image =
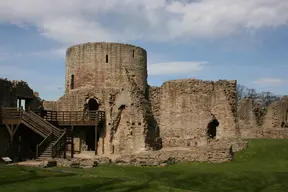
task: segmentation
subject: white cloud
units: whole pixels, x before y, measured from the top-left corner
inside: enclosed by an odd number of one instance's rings
[[[207,64],[207,62],[190,62],[182,61],[184,62],[179,61],[181,62],[167,62],[152,64],[148,65],[148,75],[174,75],[185,74],[189,74],[202,70],[204,64]]]
[[[151,40],[166,41],[175,39],[178,40],[185,40],[191,38],[211,38],[228,36],[243,32],[252,31],[267,27],[278,27],[287,24],[288,18],[288,0],[251,0],[247,1],[239,0],[148,0],[87,0],[84,2],[81,0],[63,0],[59,1],[55,0],[10,0],[8,1],[0,1],[0,21],[13,23],[23,27],[32,25],[37,27],[40,33],[47,37],[63,43],[72,44],[90,41],[112,41]]]
[[[252,82],[255,84],[270,86],[275,86],[282,85],[285,81],[285,80],[277,78],[261,78]]]

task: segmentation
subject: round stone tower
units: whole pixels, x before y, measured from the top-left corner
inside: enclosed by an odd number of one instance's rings
[[[128,85],[129,78],[132,78],[141,90],[145,91],[147,84],[147,53],[145,49],[135,46],[127,44],[97,42],[95,43],[88,43],[75,45],[67,49],[66,56],[66,70],[65,89],[65,93],[69,93],[73,89],[77,89],[88,86],[92,86],[99,89],[107,89],[112,88],[121,89]]]

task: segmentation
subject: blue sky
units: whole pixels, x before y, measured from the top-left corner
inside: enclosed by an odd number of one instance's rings
[[[102,41],[123,42],[137,45],[146,49],[148,53],[148,80],[150,85],[159,85],[170,79],[193,78],[208,80],[216,80],[220,79],[237,80],[239,84],[261,91],[270,91],[274,93],[283,95],[288,94],[287,82],[288,60],[288,12],[288,1],[282,0],[251,0],[245,3],[239,0],[211,0],[187,1],[144,0],[106,0],[105,2],[96,0],[87,0],[85,5],[79,0],[65,0],[59,1],[49,0],[0,1],[0,77],[27,81],[34,90],[39,92],[41,97],[47,100],[55,100],[64,94],[65,60],[65,51],[67,47],[78,43]]]

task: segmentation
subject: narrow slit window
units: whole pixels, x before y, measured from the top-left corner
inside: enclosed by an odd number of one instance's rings
[[[74,75],[71,75],[71,79],[70,86],[71,89],[74,89]]]
[[[135,56],[135,50],[133,50],[133,59]]]
[[[106,63],[108,63],[108,55],[106,55]]]

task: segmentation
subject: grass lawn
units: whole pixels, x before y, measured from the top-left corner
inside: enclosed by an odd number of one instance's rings
[[[284,192],[288,191],[288,140],[250,140],[248,149],[236,154],[234,161],[230,163],[220,164],[194,163],[190,164],[180,164],[164,167],[127,167],[107,165],[85,170],[68,168],[64,169],[57,168],[47,169],[33,168],[10,166],[0,166],[0,192],[49,192],[55,192],[59,191],[68,192],[74,191],[79,192],[107,192],[136,192],[140,191],[163,192],[173,191],[178,192],[192,191],[197,192],[245,192]]]

